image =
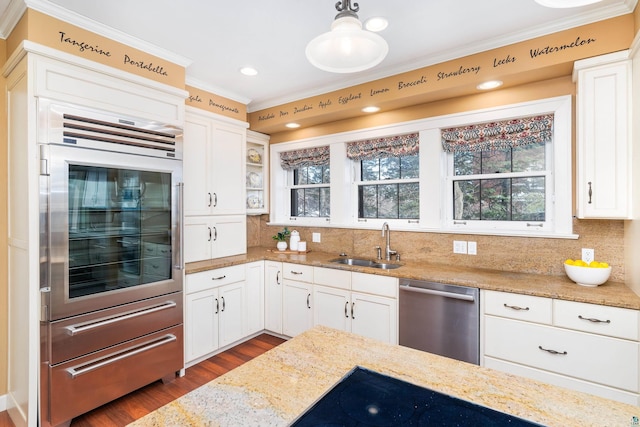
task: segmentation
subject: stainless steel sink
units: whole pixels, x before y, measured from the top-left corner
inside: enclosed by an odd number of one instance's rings
[[[372,260],[353,258],[338,258],[330,260],[330,262],[347,265],[369,267],[373,268],[386,269],[394,269],[402,266],[399,264],[387,263],[372,261]]]

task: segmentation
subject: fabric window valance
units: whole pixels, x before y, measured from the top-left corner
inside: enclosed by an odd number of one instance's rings
[[[551,142],[553,134],[552,130],[554,114],[546,114],[505,120],[445,129],[441,129],[442,145],[445,152],[467,152],[505,150],[516,147],[530,144]]]
[[[330,155],[330,146],[312,147],[311,148],[289,151],[280,153],[281,165],[284,170],[291,170],[304,167],[313,166],[320,166],[329,165]]]
[[[347,158],[354,160],[370,160],[375,158],[394,157],[403,157],[418,154],[419,150],[419,135],[415,133],[378,138],[349,142],[347,144]]]

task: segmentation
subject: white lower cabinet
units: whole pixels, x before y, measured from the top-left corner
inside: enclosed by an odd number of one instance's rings
[[[313,327],[312,295],[313,293],[313,284],[311,283],[313,275],[313,267],[305,265],[283,263],[283,334],[288,336],[293,337]]]
[[[185,312],[185,364],[188,366],[209,356],[219,349],[242,339],[247,336],[247,303],[244,265],[239,265],[187,275],[186,279]]]
[[[525,376],[566,387],[635,405],[639,405],[640,381],[640,345],[638,341],[639,311],[632,310],[491,291],[482,291],[483,309],[482,327],[483,333],[483,366]]]
[[[314,267],[313,309],[314,317],[314,323],[346,331],[393,344],[397,344],[397,294],[398,280],[394,278],[318,267]],[[356,288],[359,292],[351,290]]]
[[[282,263],[274,261],[264,261],[265,295],[264,320],[264,326],[266,330],[279,334],[283,334],[283,290]]]

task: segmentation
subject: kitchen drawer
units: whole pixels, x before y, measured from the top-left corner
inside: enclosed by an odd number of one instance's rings
[[[314,267],[313,275],[314,283],[331,287],[349,290],[351,289],[351,272],[349,271],[326,268],[318,267]]]
[[[88,411],[162,378],[175,377],[176,372],[183,368],[183,326],[181,325],[138,338],[49,368],[51,405],[51,425],[58,425]]]
[[[615,337],[638,341],[639,335],[640,311],[614,307],[560,300],[554,300],[553,312],[554,314],[554,325],[572,329]]]
[[[485,357],[483,365],[484,367],[540,381],[562,387],[583,392],[636,406],[640,405],[640,394],[634,393],[562,375],[510,362],[489,357]]]
[[[483,301],[484,313],[492,315],[527,321],[546,324],[552,324],[552,299],[548,298],[502,292],[483,290],[481,296],[481,300]]]
[[[288,263],[283,263],[283,277],[287,279],[304,282],[313,283],[313,269],[314,267],[307,265]]]
[[[186,284],[185,288],[187,294],[217,287],[228,284],[245,280],[246,274],[245,264],[238,265],[220,268],[213,270],[205,271],[186,275]]]
[[[353,291],[379,295],[394,298],[398,298],[398,279],[393,277],[375,275],[356,272],[352,272],[352,289]]]
[[[485,336],[484,355],[529,366],[633,392],[639,392],[638,366],[640,359],[639,355],[640,351],[638,343],[629,341],[542,325],[490,316],[485,316]],[[543,349],[557,352],[555,355]]]
[[[183,320],[183,295],[180,291],[172,294],[161,296],[68,318],[50,323],[51,348],[50,363],[55,364],[117,344],[165,328],[181,324]]]

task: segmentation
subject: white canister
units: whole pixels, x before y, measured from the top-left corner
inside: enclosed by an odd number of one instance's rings
[[[300,241],[298,244],[298,251],[302,252],[306,252],[307,248],[306,241]]]
[[[292,230],[290,235],[290,239],[289,246],[290,250],[294,251],[298,251],[298,244],[300,241],[300,236],[298,231],[294,230]]]

